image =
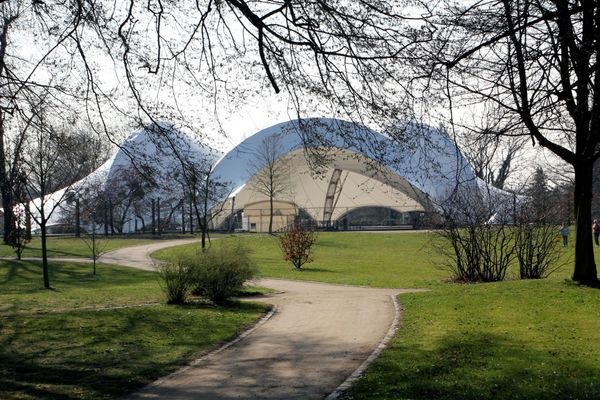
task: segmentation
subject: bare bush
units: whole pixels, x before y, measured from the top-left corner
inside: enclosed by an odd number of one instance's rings
[[[520,279],[540,279],[545,278],[565,264],[561,262],[562,250],[562,242],[558,240],[558,235],[561,228],[551,208],[545,208],[544,215],[540,213],[540,206],[534,207],[534,201],[530,199],[519,207],[515,222],[515,246],[519,267]]]
[[[509,225],[506,216],[507,198],[496,198],[491,192],[487,198],[473,191],[467,189],[462,191],[457,191],[449,201],[443,205],[443,213],[444,223],[439,233],[442,239],[442,243],[439,248],[449,261],[447,266],[453,274],[452,279],[461,282],[487,282],[500,281],[505,279],[508,268],[515,256],[513,235],[514,231]]]

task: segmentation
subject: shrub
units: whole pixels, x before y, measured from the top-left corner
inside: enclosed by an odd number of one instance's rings
[[[281,236],[280,237],[280,246],[283,253],[284,260],[292,262],[295,268],[300,269],[304,264],[312,261],[312,249],[316,241],[316,234],[314,231],[308,230],[299,224],[296,224]]]
[[[504,280],[509,266],[515,257],[514,238],[514,233],[508,220],[498,216],[506,214],[505,205],[500,198],[494,199],[491,192],[487,199],[475,192],[458,190],[443,206],[443,225],[438,232],[442,240],[439,249],[448,261],[448,267],[453,274],[452,279],[461,282],[491,282]]]
[[[173,263],[160,264],[158,271],[160,279],[161,287],[167,298],[167,304],[182,304],[186,301],[190,285],[191,273],[190,264],[185,259],[181,258],[177,262]]]
[[[515,244],[517,256],[519,263],[520,279],[543,279],[562,266],[560,262],[562,243],[557,240],[557,232],[559,232],[560,226],[553,224],[521,224],[516,226],[516,235]]]
[[[255,276],[257,271],[256,267],[249,256],[249,250],[239,243],[233,245],[229,244],[220,246],[219,248],[211,248],[192,259],[192,280],[191,282],[194,294],[204,296],[216,304],[222,304],[229,298],[242,288],[244,283]]]
[[[514,257],[513,232],[508,226],[497,226],[489,224],[473,224],[461,227],[446,225],[439,234],[451,245],[441,251],[450,262],[449,267],[453,274],[453,280],[460,282],[490,282],[501,281],[505,279],[508,268]]]

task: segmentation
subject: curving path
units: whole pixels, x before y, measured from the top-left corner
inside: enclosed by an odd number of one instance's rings
[[[391,296],[411,290],[397,289],[377,289],[274,279],[257,279],[254,284],[276,289],[280,292],[263,298],[277,307],[275,314],[240,341],[222,351],[204,358],[188,367],[157,381],[130,397],[132,399],[208,399],[212,400],[229,399],[322,399],[332,392],[369,357],[385,336],[395,318],[395,307]],[[116,250],[102,255],[101,261],[149,270],[153,266],[149,254],[157,249],[190,242],[178,240]]]
[[[144,270],[155,270],[155,265],[156,261],[151,258],[150,254],[158,250],[165,248],[198,242],[201,240],[196,238],[197,239],[183,239],[160,241],[160,242],[118,249],[104,253],[99,257],[98,262],[131,267]]]

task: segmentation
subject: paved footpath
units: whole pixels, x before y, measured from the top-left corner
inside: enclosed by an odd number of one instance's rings
[[[129,397],[135,399],[322,399],[332,392],[367,359],[388,332],[395,317],[395,308],[391,297],[408,289],[376,289],[273,279],[258,279],[253,284],[275,289],[279,292],[260,299],[277,306],[275,314],[267,321],[234,345],[158,381]],[[151,251],[192,241],[166,241],[159,243],[117,250],[104,254],[100,261],[150,270],[153,265],[149,257]]]
[[[175,240],[160,241],[155,243],[123,248],[107,252],[102,254],[97,262],[126,266],[146,270],[154,270],[156,262],[150,256],[150,254],[158,250],[179,245],[191,244],[200,241],[200,239],[179,239]]]

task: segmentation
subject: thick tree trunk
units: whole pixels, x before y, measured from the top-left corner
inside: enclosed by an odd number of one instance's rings
[[[575,165],[575,182],[574,199],[576,226],[575,264],[572,279],[583,284],[594,284],[598,283],[596,263],[595,265],[591,228],[592,222],[591,210],[592,192],[593,162],[583,162]]]

